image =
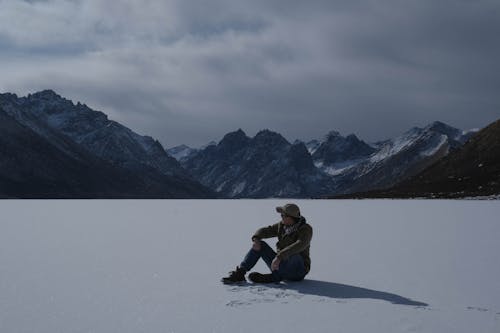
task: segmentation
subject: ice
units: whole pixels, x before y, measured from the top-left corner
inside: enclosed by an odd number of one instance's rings
[[[312,269],[304,282],[273,285],[226,286],[219,279],[239,264],[251,244],[250,237],[257,228],[279,221],[274,207],[292,200],[0,200],[0,332],[253,332],[263,330],[269,332],[500,332],[500,244],[499,203],[495,200],[297,200],[303,214],[315,229],[311,249]],[[267,267],[260,262],[254,269],[265,273]]]

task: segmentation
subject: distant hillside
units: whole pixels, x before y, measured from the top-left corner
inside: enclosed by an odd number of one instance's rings
[[[357,193],[342,197],[363,198],[371,198],[375,197],[392,198],[424,197],[435,198],[450,198],[474,196],[486,196],[500,194],[500,120],[497,120],[471,137],[462,147],[455,150],[417,175],[388,190]]]
[[[259,131],[252,139],[240,129],[237,131],[229,133],[216,145],[211,145],[183,161],[182,165],[204,185],[226,197],[233,198],[254,198],[287,197],[303,198],[330,193],[334,189],[334,185],[330,177],[315,167],[311,156],[303,143],[291,144],[279,134],[268,130]]]
[[[72,154],[69,154],[55,146],[29,128],[20,124],[0,109],[0,197],[21,198],[68,198],[72,197],[85,198],[94,197],[98,198],[115,197],[126,197],[131,195],[129,189],[134,186],[139,187],[140,183],[133,175],[112,167],[73,145]],[[134,193],[138,196],[147,195],[145,191],[138,190]],[[68,148],[72,143],[67,143]]]
[[[389,188],[417,174],[423,170],[462,145],[470,136],[471,134],[436,121],[423,128],[415,127],[395,138],[375,144],[378,148],[375,153],[360,162],[357,162],[337,176],[339,185],[336,193],[355,193],[361,191],[365,191]]]
[[[363,192],[386,189],[410,179],[449,154],[459,150],[473,133],[436,121],[423,128],[414,127],[397,137],[374,143],[366,143],[353,134],[343,136],[332,130],[325,137],[305,143],[297,140],[291,145],[281,134],[264,129],[251,138],[241,130],[226,134],[220,142],[196,149],[181,145],[167,150],[154,138],[136,133],[132,130],[79,102],[75,104],[49,89],[23,97],[8,93],[0,94],[0,108],[8,118],[3,125],[0,170],[0,197],[82,197],[91,197],[226,198],[305,198]],[[471,188],[479,181],[480,191],[495,183],[483,185],[481,181],[474,178],[466,191],[473,193]],[[26,137],[38,137],[27,141],[11,133],[22,130]],[[471,176],[458,177],[464,185]],[[452,186],[445,181],[435,186]],[[452,191],[456,188],[446,187],[442,191]],[[60,187],[50,189],[56,182]],[[21,183],[8,183],[16,179]],[[436,182],[435,177],[426,182]],[[478,162],[482,167],[487,164]]]
[[[158,141],[148,136],[142,136],[122,125],[109,119],[104,113],[93,110],[81,103],[75,104],[50,90],[45,90],[22,98],[10,93],[0,94],[0,107],[3,119],[1,137],[3,144],[0,148],[2,156],[0,164],[0,192],[5,196],[46,198],[51,197],[118,197],[179,198],[215,198],[214,193],[191,178],[176,160],[168,155]]]

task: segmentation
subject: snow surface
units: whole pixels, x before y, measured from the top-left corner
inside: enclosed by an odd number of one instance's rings
[[[315,230],[311,249],[312,269],[304,282],[261,285],[226,286],[220,283],[220,278],[237,265],[250,246],[250,237],[257,228],[278,221],[274,206],[285,204],[287,200],[115,200],[30,201],[0,200],[0,332],[340,332],[500,332],[500,206],[498,201],[390,200],[333,201],[311,200],[296,201]],[[260,262],[255,269],[264,273],[267,268]]]

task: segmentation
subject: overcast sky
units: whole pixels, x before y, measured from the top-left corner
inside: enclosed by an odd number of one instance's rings
[[[250,136],[265,128],[277,131],[290,140],[320,138],[333,129],[345,135],[353,132],[366,141],[385,139],[399,134],[413,126],[423,126],[437,119],[463,129],[482,127],[500,117],[500,3],[496,0],[243,0],[25,0],[0,0],[0,92],[12,92],[22,96],[44,89],[52,89],[64,97],[87,104],[136,131],[157,138],[168,148],[182,143],[197,146],[219,139],[226,133],[241,128]]]

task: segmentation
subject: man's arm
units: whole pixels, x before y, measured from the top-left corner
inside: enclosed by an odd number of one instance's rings
[[[258,229],[252,237],[252,240],[259,239],[257,240],[268,238],[277,237],[278,235],[278,227],[280,223],[279,221],[278,223],[265,227]]]
[[[286,247],[282,249],[277,253],[276,257],[281,260],[285,260],[292,255],[297,254],[301,252],[309,246],[312,238],[312,229],[309,225],[305,225],[307,226],[301,229],[299,233],[297,241]]]

